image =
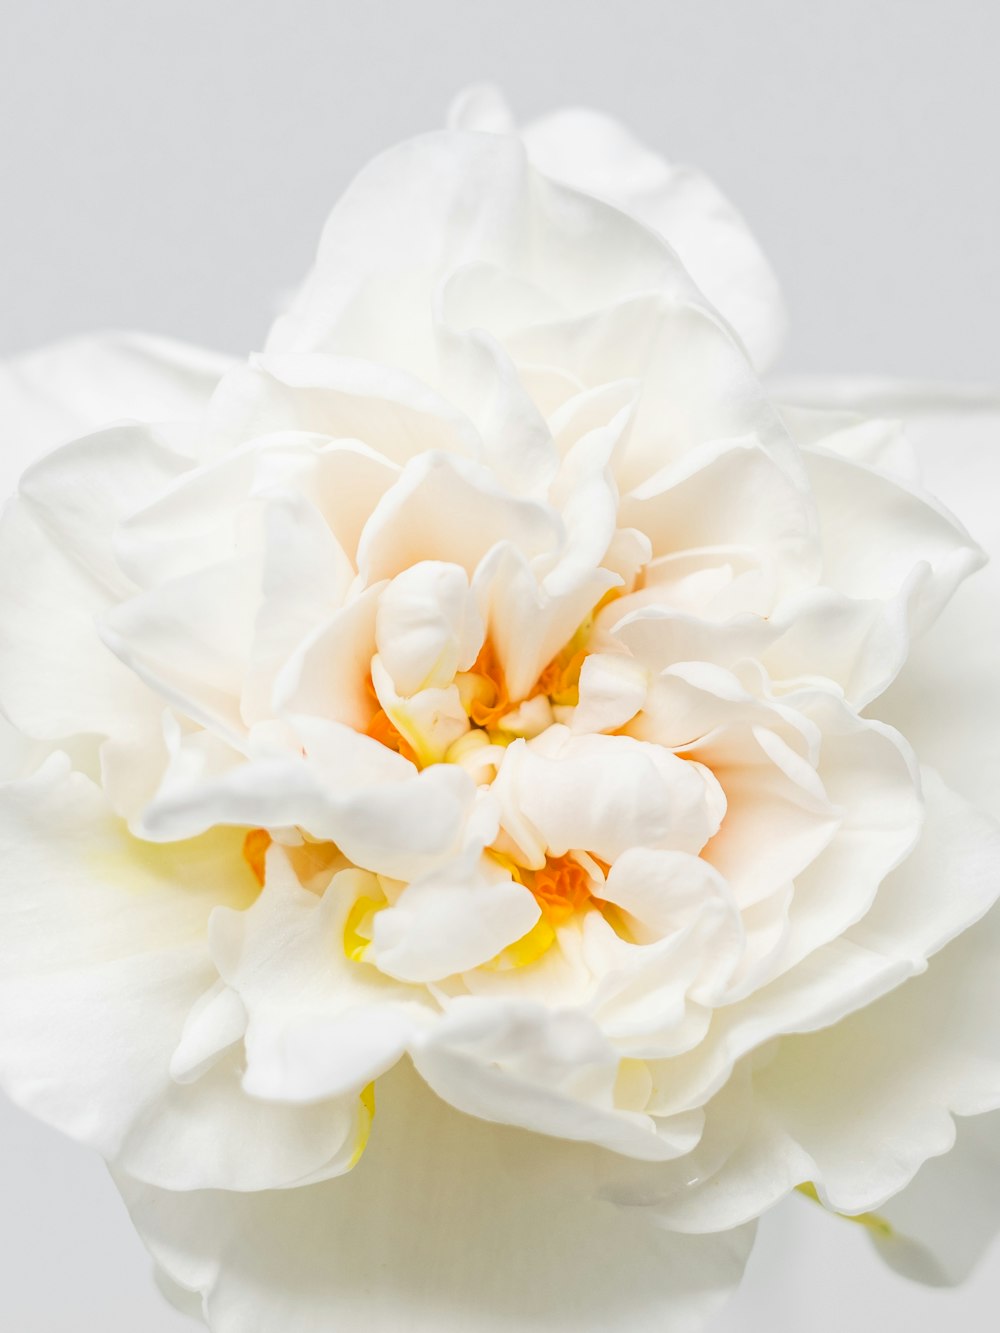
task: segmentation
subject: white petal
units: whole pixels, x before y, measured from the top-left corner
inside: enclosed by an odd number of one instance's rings
[[[376,647],[375,633],[378,599],[384,585],[377,584],[366,589],[314,629],[292,654],[276,678],[273,699],[276,710],[282,714],[313,715],[363,730],[371,720],[373,703],[369,687],[372,658]]]
[[[938,622],[914,646],[903,673],[877,704],[877,713],[903,730],[922,760],[936,767],[952,787],[1000,818],[1000,748],[994,743],[997,686],[1000,676],[1000,526],[995,500],[1000,484],[1000,404],[971,401],[955,392],[928,401],[910,393],[890,406],[906,418],[929,486],[959,515],[990,556],[990,564],[960,588]]]
[[[192,467],[192,459],[174,447],[175,442],[149,425],[126,425],[108,428],[76,440],[51,453],[24,473],[18,486],[21,495],[55,545],[105,589],[118,595],[132,586],[119,567],[112,541],[118,524],[165,487],[177,481]],[[115,485],[108,485],[108,476],[115,476]]]
[[[652,539],[654,557],[694,549],[722,547],[737,552],[746,549],[762,564],[776,595],[796,589],[813,581],[819,567],[816,525],[810,498],[801,485],[773,461],[753,437],[693,449],[682,461],[658,472],[622,500],[619,522],[641,529]]]
[[[558,519],[552,510],[540,503],[517,499],[504,490],[485,468],[433,452],[421,456],[404,470],[398,482],[387,492],[367,521],[359,543],[358,568],[368,583],[394,576],[420,560],[453,562],[472,574],[484,555],[499,541],[510,541],[529,556],[554,548],[561,533]]]
[[[467,313],[454,308],[457,285],[466,285],[474,269],[462,269],[446,282],[441,298],[442,326],[437,330],[442,352],[442,364],[451,397],[460,404],[473,420],[481,438],[483,457],[499,479],[516,495],[541,495],[556,469],[557,457],[549,429],[529,391],[530,387],[498,340],[482,328],[483,314],[475,299]]]
[[[579,686],[579,703],[573,714],[572,728],[576,733],[587,733],[617,730],[629,722],[645,701],[648,684],[647,673],[642,664],[627,656],[607,653],[591,653],[585,659],[581,668]]]
[[[165,783],[144,813],[140,825],[143,836],[159,841],[190,837],[218,824],[273,828],[300,827],[317,838],[335,842],[355,864],[387,876],[409,880],[457,851],[472,808],[474,787],[467,773],[457,765],[436,764],[419,773],[410,762],[376,741],[345,726],[315,718],[295,717],[295,743],[284,751],[265,747],[248,762],[202,776],[182,772],[180,781]]]
[[[432,981],[474,968],[497,956],[502,950],[528,933],[539,919],[540,909],[531,893],[474,848],[474,854],[460,858],[420,877],[405,888],[393,906],[378,914],[373,927],[372,962],[387,975],[411,982]]]
[[[171,1058],[170,1071],[172,1078],[179,1083],[193,1082],[206,1073],[238,1042],[242,1041],[246,1031],[247,1012],[238,995],[220,980],[215,983],[196,1002],[188,1012],[180,1039]]]
[[[600,895],[603,900],[615,903],[658,937],[670,934],[684,927],[699,910],[718,907],[735,915],[732,897],[720,875],[702,858],[679,852],[630,849],[621,856],[611,868]]]
[[[516,742],[507,749],[493,790],[501,805],[501,823],[533,866],[541,866],[547,852],[558,857],[571,850],[585,850],[609,862],[634,846],[698,852],[718,826],[721,811],[717,784],[699,768],[660,748],[622,736],[575,736],[554,727],[536,742]]]
[[[698,447],[755,436],[766,453],[796,481],[804,482],[803,466],[788,432],[731,331],[693,289],[677,280],[576,316],[532,325],[508,339],[508,348],[518,364],[558,366],[589,389],[612,382],[632,381],[639,393],[628,433],[628,441],[613,467],[623,493],[641,484],[662,468]]]
[[[393,687],[393,683],[380,657],[376,655],[371,662],[371,677],[378,702],[390,721],[412,748],[417,763],[422,767],[442,762],[452,745],[470,730],[469,720],[462,703],[458,685],[453,683],[443,688],[432,687],[420,690],[408,698],[401,697]]]
[[[849,1213],[877,1210],[909,1183],[923,1163],[949,1151],[955,1140],[954,1116],[978,1116],[1000,1107],[1000,1064],[997,1028],[1000,994],[996,961],[1000,913],[996,907],[931,959],[926,972],[821,1031],[787,1038],[754,1073],[755,1112],[738,1152],[700,1187],[672,1199],[665,1214],[670,1224],[700,1229],[734,1225],[770,1206],[785,1190],[804,1180],[815,1181],[827,1206]],[[923,850],[911,857],[889,882],[891,900],[903,929],[908,911],[911,938],[900,937],[902,949],[936,948],[1000,895],[998,833],[994,825],[951,802],[932,806]],[[872,942],[885,948],[885,938],[875,934],[873,921]],[[865,922],[848,933],[865,938]],[[935,900],[930,918],[924,904],[929,895]]]
[[[4,422],[5,445],[0,464],[0,501],[12,492],[18,474],[45,450],[123,418],[157,421],[187,420],[196,417],[206,405],[215,385],[232,362],[224,355],[160,337],[122,332],[68,339],[17,357],[0,366],[0,420]]]
[[[906,735],[922,760],[936,766],[951,786],[1000,816],[1000,754],[982,720],[995,709],[996,681],[1000,675],[1000,619],[995,610],[1000,592],[1000,530],[994,497],[1000,484],[1000,396],[995,389],[966,386],[916,385],[889,380],[818,379],[786,382],[780,390],[783,399],[816,407],[830,405],[902,420],[915,449],[926,485],[962,522],[991,558],[990,565],[959,588],[938,622],[912,646],[903,674],[877,704],[877,714],[895,725]],[[936,708],[926,707],[928,697],[937,700]]]
[[[378,1107],[370,1143],[356,1170],[337,1180],[300,1190],[244,1195],[229,1193],[177,1194],[145,1189],[124,1177],[118,1179],[135,1221],[158,1262],[182,1288],[203,1293],[207,1321],[215,1333],[294,1328],[295,1333],[331,1333],[354,1325],[378,1333],[441,1333],[442,1329],[496,1333],[566,1324],[583,1333],[601,1333],[626,1321],[630,1333],[698,1333],[738,1281],[752,1240],[751,1229],[713,1237],[686,1237],[662,1231],[642,1208],[619,1209],[595,1196],[596,1150],[535,1137],[465,1117],[441,1104],[402,1070],[377,1084]]]
[[[839,813],[836,831],[827,844],[795,876],[795,891],[789,911],[789,933],[778,966],[784,968],[862,919],[863,923],[850,936],[874,948],[879,941],[886,953],[906,954],[920,961],[943,942],[941,938],[923,952],[915,943],[918,932],[943,915],[963,922],[954,899],[936,909],[929,903],[923,915],[912,904],[889,915],[884,879],[920,844],[924,814],[919,775],[913,756],[901,737],[877,723],[859,719],[834,698],[820,695],[803,710],[822,727],[823,741],[817,772],[831,806]],[[880,902],[885,913],[879,930]]]
[[[216,563],[115,604],[102,618],[99,627],[103,641],[129,669],[155,692],[191,718],[238,743],[246,729],[239,704],[252,648],[261,582],[261,554],[256,552]]]
[[[504,541],[493,548],[479,566],[474,581],[511,697],[524,698],[548,663],[566,645],[604,593],[619,582],[619,578],[603,567],[591,565],[572,571],[560,560],[565,551],[556,554],[551,580],[537,565],[551,565],[553,557],[547,556],[541,561],[532,561],[510,542]]]
[[[0,790],[0,820],[7,861],[0,909],[3,915],[0,999],[5,1017],[0,1034],[0,1080],[13,1099],[59,1129],[98,1148],[135,1175],[168,1187],[266,1188],[286,1184],[323,1169],[354,1142],[355,1108],[332,1103],[301,1111],[251,1101],[240,1089],[238,1068],[223,1060],[196,1083],[181,1086],[171,1078],[170,1061],[190,1009],[215,978],[204,939],[208,914],[218,902],[240,907],[251,901],[257,886],[241,855],[242,833],[219,830],[189,843],[156,848],[130,837],[92,784],[79,774],[67,774],[61,756],[54,756],[33,779]]]
[[[22,479],[22,496],[6,508],[0,521],[0,704],[9,718],[27,734],[54,738],[78,733],[119,734],[146,715],[151,701],[146,688],[116,661],[96,633],[95,620],[130,585],[117,567],[112,550],[112,533],[122,517],[190,465],[190,461],[172,450],[150,428],[125,426],[112,428],[65,446],[31,468]],[[117,478],[114,487],[106,483],[110,472]]]
[[[317,509],[302,496],[287,494],[269,498],[264,511],[264,552],[261,575],[261,592],[246,671],[241,690],[241,715],[249,725],[275,716],[275,685],[292,654],[331,613],[342,605],[353,578],[353,568]]]
[[[381,660],[399,694],[410,695],[430,686],[442,687],[451,683],[456,673],[471,668],[483,641],[483,628],[474,599],[470,595],[468,576],[460,566],[431,561],[420,561],[396,577],[380,596],[376,622],[376,643]]]
[[[589,1015],[574,1009],[553,1010],[520,997],[475,997],[453,999],[441,1019],[420,1039],[413,1052],[414,1066],[440,1096],[458,1109],[483,1119],[528,1129],[558,1138],[598,1144],[620,1154],[653,1162],[676,1159],[694,1148],[702,1134],[703,1118],[698,1110],[655,1121],[642,1111],[617,1105],[621,1063],[618,1053]]]
[[[1000,828],[993,819],[947,788],[935,771],[924,767],[921,778],[927,817],[915,848],[880,886],[871,908],[851,931],[852,936],[873,947],[919,959],[929,957],[983,916],[1000,893],[1000,874],[994,872],[994,858],[1000,856]],[[882,798],[880,852],[891,860],[903,820],[893,832],[892,803]],[[905,812],[905,795],[897,806],[896,820]],[[860,817],[866,821],[874,812]],[[871,792],[871,805],[877,804]]]
[[[108,606],[109,597],[52,542],[28,507],[17,500],[8,506],[0,519],[0,709],[25,735],[52,739],[84,733],[115,735],[129,730],[130,724],[161,708],[144,685],[101,643],[94,620]]]
[[[957,1140],[950,1152],[927,1161],[907,1187],[881,1207],[879,1214],[892,1228],[890,1235],[873,1232],[872,1239],[884,1260],[906,1276],[935,1286],[956,1284],[968,1277],[1000,1229],[1000,1110],[985,1115],[959,1118],[956,1123]]]
[[[920,601],[910,610],[914,630],[921,630],[939,614],[959,583],[983,563],[983,555],[957,519],[932,497],[916,492],[862,464],[818,449],[806,452],[807,465],[818,505],[824,553],[823,581],[852,597],[889,599],[901,589],[918,565],[929,565],[934,578],[921,589]]]
[[[673,165],[641,144],[619,123],[597,111],[573,108],[551,113],[525,126],[522,134],[532,161],[541,171],[582,191],[608,201],[660,233],[678,254],[704,292],[738,331],[757,365],[763,369],[776,355],[784,335],[785,314],[775,276],[738,212],[708,178],[690,167]],[[505,135],[516,131],[510,113],[493,89],[475,88],[454,103],[448,122],[454,127]]]
[[[341,440],[356,440],[399,465],[420,454],[437,448],[476,458],[482,448],[470,421],[450,403],[413,378],[391,367],[355,358],[300,353],[294,356],[258,356],[226,375],[212,401],[211,446],[216,452],[274,431],[303,431]]]
[[[550,182],[529,168],[522,146],[514,139],[473,134],[439,133],[403,143],[369,162],[343,195],[327,222],[315,267],[291,310],[274,325],[267,351],[344,351],[401,367],[433,385],[440,371],[434,328],[437,294],[443,281],[464,265],[484,264],[511,275],[502,295],[536,287],[550,310],[574,315],[650,287],[692,286],[674,256],[645,228],[605,205]],[[505,298],[497,312],[480,303],[479,327],[493,332],[494,317],[507,315]]]
[[[349,957],[346,935],[351,915],[360,899],[377,902],[383,895],[374,876],[355,870],[336,870],[321,896],[300,886],[281,847],[273,846],[268,853],[264,889],[251,908],[243,912],[216,910],[210,924],[211,951],[221,976],[246,1014],[246,1073],[242,1084],[253,1096],[280,1102],[316,1102],[344,1094],[355,1094],[394,1063],[406,1048],[427,1004],[424,995],[389,981],[368,964]]]
[[[757,1081],[759,1093],[790,1135],[801,1143],[815,1163],[814,1179],[829,1207],[848,1212],[875,1210],[908,1183],[923,1162],[950,1149],[956,1137],[952,1114],[978,1114],[1000,1106],[1000,1074],[994,1017],[999,1011],[995,963],[997,922],[995,913],[963,935],[931,962],[926,974],[826,1031],[784,1042],[779,1056]]]

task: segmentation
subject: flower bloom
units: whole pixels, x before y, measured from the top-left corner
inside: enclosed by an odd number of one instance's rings
[[[949,671],[907,677],[907,660],[983,554],[957,518],[922,489],[899,421],[771,400],[758,379],[782,325],[771,274],[738,217],[706,180],[667,165],[593,113],[561,113],[519,134],[495,96],[478,91],[459,102],[449,131],[409,141],[370,163],[331,214],[313,272],[257,357],[230,367],[151,344],[131,344],[107,414],[148,416],[109,425],[68,385],[58,431],[78,415],[85,433],[29,467],[0,527],[0,694],[4,731],[0,1075],[14,1099],[105,1154],[168,1284],[218,1331],[557,1327],[686,1330],[700,1327],[739,1277],[756,1218],[798,1185],[843,1214],[878,1215],[878,1242],[897,1265],[940,1280],[965,1260],[933,1248],[934,1176],[917,1170],[953,1146],[954,1119],[1000,1108],[997,825],[968,798],[956,710],[974,697],[996,715],[996,694],[960,686],[982,646]],[[30,408],[54,379],[46,358],[13,368],[7,391]],[[940,727],[918,756],[928,712]]]

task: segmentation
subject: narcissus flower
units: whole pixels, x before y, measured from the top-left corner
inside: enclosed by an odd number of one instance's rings
[[[79,434],[29,467],[0,525],[0,706],[3,712],[0,1076],[15,1101],[104,1153],[169,1286],[220,1333],[543,1328],[699,1329],[739,1278],[757,1217],[798,1186],[836,1212],[865,1216],[892,1262],[938,1281],[970,1262],[983,1238],[936,1247],[936,1202],[946,1187],[955,1120],[1000,1109],[999,845],[995,754],[972,760],[1000,713],[996,606],[958,595],[946,638],[931,627],[984,555],[961,521],[923,489],[898,418],[817,407],[807,387],[774,400],[757,379],[782,324],[773,278],[738,216],[703,177],[668,166],[595,113],[562,113],[519,134],[496,96],[477,91],[455,107],[452,130],[405,142],[368,165],[331,214],[313,272],[259,354],[237,366],[148,340],[72,346],[12,365],[4,389],[10,446]],[[996,463],[962,442],[992,416],[980,402],[930,464],[960,508]]]

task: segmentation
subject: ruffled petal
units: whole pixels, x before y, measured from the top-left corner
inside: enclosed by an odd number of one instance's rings
[[[252,901],[257,885],[241,853],[242,834],[225,830],[160,849],[131,838],[88,778],[68,772],[64,756],[54,755],[32,779],[0,788],[0,823],[5,851],[0,999],[5,1017],[0,1038],[0,1079],[13,1100],[64,1132],[97,1148],[137,1177],[174,1189],[277,1187],[320,1172],[344,1170],[354,1150],[359,1113],[355,1100],[312,1108],[275,1107],[249,1098],[241,1089],[238,1060],[221,1060],[201,1079],[183,1086],[171,1076],[171,1057],[191,1008],[215,978],[205,940],[207,918],[217,903],[239,908]]]
[[[887,880],[869,916],[846,933],[872,949],[933,958],[924,972],[880,998],[872,994],[864,1006],[821,1031],[786,1037],[753,1073],[754,1105],[742,1141],[726,1162],[692,1190],[673,1186],[663,1214],[670,1224],[699,1230],[733,1225],[768,1208],[793,1185],[811,1180],[829,1208],[850,1214],[881,1210],[888,1200],[905,1187],[925,1161],[950,1151],[955,1141],[955,1116],[976,1116],[1000,1108],[1000,1063],[996,1028],[1000,999],[996,960],[1000,912],[990,906],[1000,894],[1000,828],[932,781],[927,784],[928,822],[917,851]],[[753,1003],[767,1005],[767,987]]]
[[[506,947],[528,933],[540,918],[540,908],[531,894],[473,846],[472,853],[417,878],[405,888],[393,906],[377,915],[372,942],[372,961],[386,974],[407,981],[434,981],[460,973],[490,961]]]

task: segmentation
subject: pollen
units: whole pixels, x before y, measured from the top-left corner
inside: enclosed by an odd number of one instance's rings
[[[384,896],[379,899],[363,896],[356,900],[349,912],[344,927],[343,945],[346,956],[353,962],[364,962],[372,939],[374,916],[388,905]]]

